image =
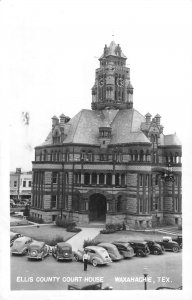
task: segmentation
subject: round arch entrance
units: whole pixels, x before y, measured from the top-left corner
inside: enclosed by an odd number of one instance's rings
[[[106,202],[106,197],[103,195],[98,193],[94,193],[96,194],[91,195],[89,199],[89,221],[105,221],[106,219],[106,209],[107,207]]]

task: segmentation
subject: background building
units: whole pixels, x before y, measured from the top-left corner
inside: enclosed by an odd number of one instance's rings
[[[32,179],[32,171],[28,172],[21,172],[21,168],[17,168],[15,172],[11,172],[10,175],[10,199],[17,200],[31,199],[31,195]]]
[[[119,46],[113,40],[109,46],[105,45],[103,53],[99,60],[100,65],[95,74],[95,81],[92,91],[92,110],[82,110],[71,119],[62,114],[59,120],[55,115],[52,119],[52,129],[43,144],[35,148],[35,160],[33,164],[33,174],[32,205],[31,212],[32,216],[42,218],[47,222],[55,220],[58,214],[72,219],[81,224],[97,221],[108,222],[106,223],[124,222],[132,227],[150,227],[159,223],[174,224],[181,224],[181,144],[176,134],[164,135],[160,115],[151,116],[149,112],[144,116],[133,108],[133,87],[130,80],[130,69],[126,65],[126,57]]]

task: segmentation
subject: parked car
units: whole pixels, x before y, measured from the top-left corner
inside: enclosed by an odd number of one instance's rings
[[[11,199],[10,200],[10,207],[16,207],[16,206],[15,202]]]
[[[33,239],[29,237],[23,236],[24,237],[20,237],[16,239],[13,243],[13,245],[11,249],[11,254],[20,254],[22,255],[27,254],[28,250],[28,246],[33,242]]]
[[[46,242],[37,241],[33,241],[33,242],[29,244],[28,248],[28,252],[27,257],[29,259],[38,259],[42,260],[44,258],[49,255],[49,248],[50,248],[49,246],[44,243]]]
[[[129,241],[129,242],[134,251],[137,257],[138,256],[143,257],[148,255],[149,253],[150,255],[150,252],[147,242],[138,240],[133,240]]]
[[[74,252],[74,257],[76,261],[82,261],[83,259],[83,255],[85,250],[87,250],[87,253],[89,256],[88,262],[93,263],[91,264],[95,267],[99,264],[108,264],[112,262],[111,258],[110,258],[108,253],[104,248],[97,246],[88,246],[81,250],[79,250]]]
[[[114,244],[108,243],[101,242],[103,243],[99,243],[97,246],[104,248],[108,252],[109,256],[113,262],[114,261],[121,260],[123,257],[119,252],[117,248]]]
[[[63,260],[72,260],[73,258],[72,247],[69,243],[63,242],[59,242],[61,243],[57,243],[52,249],[52,256],[56,258],[58,260],[56,261]]]
[[[117,248],[120,253],[123,257],[124,258],[130,258],[134,256],[135,255],[134,251],[129,242],[119,241],[114,241],[113,243]]]
[[[22,237],[22,235],[20,233],[10,232],[10,247],[12,247],[13,243],[17,238]]]
[[[163,247],[159,244],[154,241],[148,240],[144,240],[146,241],[150,251],[150,254],[154,254],[156,255],[163,254],[164,250],[164,247]]]
[[[179,252],[180,250],[179,244],[171,239],[171,237],[163,237],[163,239],[159,241],[155,241],[159,244],[164,247],[165,250],[170,250],[174,252]]]
[[[181,249],[182,249],[182,236],[180,235],[176,236],[178,237],[172,238],[172,241],[174,241],[178,243]]]

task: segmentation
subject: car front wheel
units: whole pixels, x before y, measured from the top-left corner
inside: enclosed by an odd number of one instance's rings
[[[140,257],[144,256],[143,251],[139,250],[138,250],[136,254],[136,256]]]
[[[96,267],[98,263],[97,264],[97,260],[93,259],[92,261],[92,265],[95,267]]]
[[[173,252],[177,253],[179,251],[178,247],[173,247]]]
[[[158,255],[159,254],[159,250],[155,249],[153,253],[155,254],[153,255]]]

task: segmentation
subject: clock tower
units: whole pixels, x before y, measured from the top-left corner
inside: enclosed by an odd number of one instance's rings
[[[112,41],[109,46],[105,45],[103,54],[99,59],[100,63],[100,67],[96,71],[95,79],[95,83],[92,89],[92,110],[113,109],[129,109],[133,107],[133,87],[130,81],[130,68],[126,67],[126,57],[123,53],[120,46],[113,41]]]

